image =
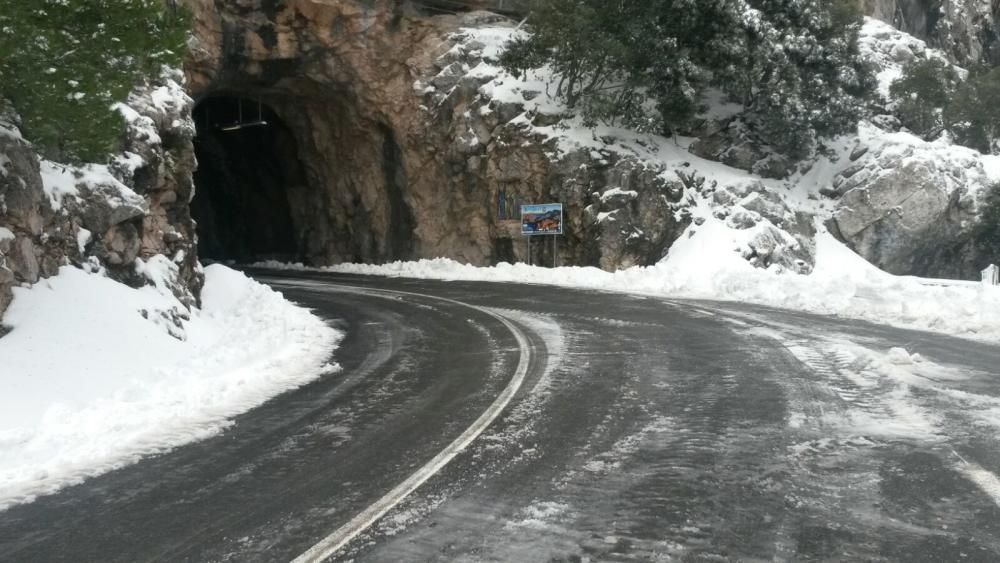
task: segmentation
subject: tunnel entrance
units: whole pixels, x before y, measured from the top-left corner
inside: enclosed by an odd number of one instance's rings
[[[206,260],[249,262],[263,260],[304,261],[304,252],[292,214],[289,192],[307,184],[293,134],[272,109],[257,100],[230,96],[212,96],[201,101],[193,110],[197,132],[194,145],[199,167],[195,173],[196,194],[192,202],[192,214],[197,223],[199,242],[199,257]]]

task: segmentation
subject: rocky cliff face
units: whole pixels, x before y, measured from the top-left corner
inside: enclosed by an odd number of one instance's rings
[[[194,164],[191,143],[190,101],[172,76],[166,76],[160,81],[139,87],[122,110],[129,122],[124,153],[105,166],[71,167],[41,160],[17,131],[15,122],[0,123],[0,314],[9,303],[12,286],[34,283],[57,272],[61,266],[71,264],[96,270],[105,269],[112,277],[133,285],[144,283],[142,268],[136,261],[162,253],[174,261],[175,294],[187,303],[193,303],[201,281],[196,255],[194,226],[187,209],[193,187],[190,174]]]
[[[483,81],[466,74],[484,58],[479,45],[465,45],[458,31],[465,26],[513,25],[505,18],[484,12],[430,17],[413,15],[392,2],[319,2],[291,0],[280,4],[260,1],[219,2],[191,1],[196,23],[194,51],[186,67],[189,88],[197,99],[210,100],[225,96],[259,100],[289,134],[293,155],[303,169],[302,180],[287,185],[297,256],[318,265],[349,261],[381,262],[393,260],[445,256],[479,265],[527,259],[530,252],[540,263],[585,264],[611,268],[656,262],[684,226],[683,218],[675,218],[671,208],[683,192],[679,178],[668,181],[638,162],[588,151],[553,159],[553,147],[512,125],[526,110],[512,105],[494,107],[477,91]],[[561,237],[554,258],[550,245],[521,238],[515,210],[519,203],[561,201],[567,204],[567,236]]]
[[[930,46],[944,51],[958,63],[964,66],[983,62],[1000,63],[1000,52],[998,42],[997,18],[1000,13],[1000,3],[996,0],[863,0],[866,13],[920,39],[927,41]]]

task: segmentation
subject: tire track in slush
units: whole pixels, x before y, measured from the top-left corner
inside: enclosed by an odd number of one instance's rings
[[[437,300],[469,308],[492,317],[504,325],[516,338],[520,351],[520,358],[514,375],[502,393],[478,419],[457,438],[436,456],[389,492],[349,521],[294,559],[292,563],[319,563],[333,556],[360,534],[369,528],[452,461],[455,457],[469,446],[503,412],[520,389],[526,377],[531,359],[531,347],[526,336],[514,323],[492,310],[445,298],[408,292],[369,289],[353,286],[338,286],[342,289],[377,295],[418,297]]]

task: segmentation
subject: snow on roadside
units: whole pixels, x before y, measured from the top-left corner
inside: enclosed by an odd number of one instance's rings
[[[835,315],[995,342],[1000,340],[1000,288],[980,286],[949,286],[931,285],[919,278],[888,274],[871,265],[823,230],[817,236],[817,265],[811,274],[803,275],[756,268],[743,259],[739,251],[749,233],[728,228],[721,220],[709,219],[699,227],[693,227],[672,246],[667,257],[656,265],[609,272],[590,267],[539,268],[521,264],[501,264],[494,267],[480,268],[444,259],[398,262],[382,265],[345,264],[323,269],[332,272],[428,279],[531,283],[621,292],[649,294],[675,298],[692,298],[740,301],[823,314]],[[265,262],[257,266],[285,269],[306,269],[302,266]]]
[[[144,265],[141,272],[156,283],[136,290],[99,275],[68,267],[29,289],[15,288],[15,298],[3,321],[12,331],[0,339],[3,391],[0,395],[0,510],[25,501],[180,445],[216,434],[231,424],[229,419],[284,391],[302,385],[336,369],[327,362],[341,335],[309,312],[286,301],[281,294],[221,265],[207,267],[202,310],[187,311],[162,282],[174,266],[164,257]]]

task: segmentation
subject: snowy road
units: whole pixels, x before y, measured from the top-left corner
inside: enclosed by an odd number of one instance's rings
[[[337,553],[336,560],[383,561],[873,560],[878,561],[1000,561],[1000,347],[934,335],[736,304],[698,303],[533,286],[396,280],[342,275],[260,274],[260,278],[348,331],[336,357],[344,371],[282,396],[241,417],[223,434],[0,513],[0,561],[290,561],[349,522],[426,465],[475,423],[510,385],[525,351],[499,316],[525,335],[530,353],[524,381],[502,414],[462,452]]]

